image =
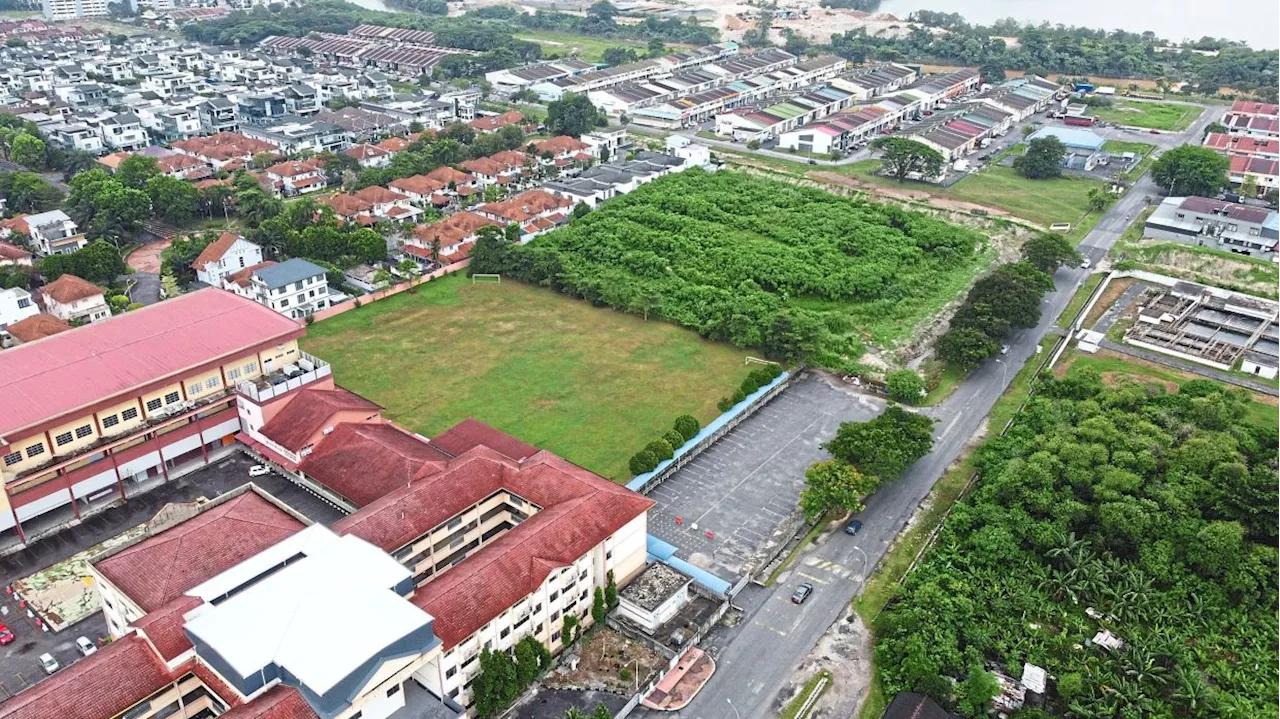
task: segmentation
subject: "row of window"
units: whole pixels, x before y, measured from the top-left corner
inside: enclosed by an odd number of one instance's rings
[[[73,441],[73,431],[68,431],[56,435],[54,439],[57,446],[63,446],[69,444]],[[87,424],[73,430],[75,439],[82,439],[94,433],[91,425]]]
[[[215,390],[219,385],[219,379],[216,377],[209,377],[204,383],[196,382],[188,386],[188,395],[196,395],[201,394],[206,390]]]

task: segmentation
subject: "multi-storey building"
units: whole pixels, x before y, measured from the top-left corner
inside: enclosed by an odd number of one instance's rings
[[[214,287],[221,287],[223,278],[232,273],[259,264],[264,260],[261,247],[234,233],[223,233],[218,239],[205,247],[192,264],[198,280]]]
[[[300,258],[294,258],[281,263],[263,263],[250,268],[245,282],[225,282],[227,289],[255,301],[287,317],[302,319],[330,306],[330,301],[325,269]]]
[[[132,489],[150,478],[169,477],[171,470],[204,460],[240,429],[230,390],[239,381],[277,373],[305,358],[295,341],[304,331],[301,325],[265,307],[222,290],[205,289],[99,323],[58,334],[35,344],[0,352],[0,470],[5,489],[0,502],[0,530],[23,531],[20,523],[69,505],[75,517],[91,502],[126,499]]]
[[[104,320],[112,316],[106,303],[103,289],[79,277],[68,274],[63,274],[55,280],[41,288],[40,292],[48,313],[67,323],[90,323]]]
[[[96,17],[104,17],[108,15],[106,0],[42,0],[42,8],[45,19],[54,22]]]

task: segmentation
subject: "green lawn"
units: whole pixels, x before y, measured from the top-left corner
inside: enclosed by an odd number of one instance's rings
[[[1118,155],[1128,152],[1132,152],[1140,157],[1144,157],[1154,149],[1154,145],[1146,143],[1120,140],[1105,140],[1103,146],[1103,150],[1108,153]]]
[[[1069,327],[1097,287],[1107,275],[1103,273],[1093,273],[1088,276],[1059,316],[1056,322],[1057,326],[1065,328]]]
[[[1128,102],[1116,99],[1111,107],[1094,107],[1090,110],[1103,121],[1114,124],[1170,131],[1179,131],[1189,127],[1199,115],[1202,109],[1198,106],[1153,102]]]
[[[631,40],[603,38],[590,36],[539,30],[521,30],[515,34],[517,39],[535,42],[541,45],[544,53],[559,55],[575,55],[590,62],[601,62],[604,51],[612,47],[634,48],[641,57],[647,53],[647,43]]]
[[[1075,229],[1089,209],[1087,196],[1090,189],[1103,186],[1101,181],[1087,178],[1063,176],[1059,178],[1031,180],[1021,176],[1011,167],[991,166],[970,175],[946,190],[944,194],[959,200],[992,206],[1045,227],[1057,222],[1069,222]]]
[[[302,343],[304,350],[332,363],[336,382],[384,406],[386,416],[414,431],[429,437],[471,416],[617,481],[630,477],[626,464],[631,455],[670,427],[676,416],[689,412],[705,423],[719,414],[715,403],[746,377],[745,351],[706,340],[672,325],[594,307],[571,297],[511,281],[472,285],[467,278],[455,275],[422,285],[416,294],[403,293],[312,325]]]

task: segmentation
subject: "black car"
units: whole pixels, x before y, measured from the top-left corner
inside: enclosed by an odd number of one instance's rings
[[[861,520],[854,519],[846,524],[845,533],[849,535],[856,535],[861,529],[863,527]]]
[[[803,604],[813,591],[815,586],[808,582],[804,582],[799,585],[793,593],[791,597],[791,601],[796,604]]]

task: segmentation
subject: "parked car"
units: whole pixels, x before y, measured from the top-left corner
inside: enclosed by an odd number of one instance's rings
[[[1081,268],[1088,269],[1091,264],[1091,260],[1087,257],[1082,259],[1080,266]]]
[[[1151,134],[1157,135],[1161,134],[1159,130],[1156,129],[1153,129],[1149,130],[1150,135]]]
[[[15,637],[11,630],[4,624],[0,622],[0,645],[7,645],[11,643],[15,640]]]
[[[97,651],[97,646],[87,638],[83,636],[77,638],[75,642],[78,650],[83,656],[88,657]]]
[[[856,535],[861,529],[863,527],[861,520],[853,519],[845,525],[845,533],[849,535]]]
[[[265,465],[253,465],[248,471],[248,475],[251,477],[259,477],[270,473],[270,468]]]
[[[1000,349],[1000,355],[1004,355],[1008,354],[1010,347],[1010,346],[1006,344],[1007,345],[1002,345]]]
[[[790,600],[795,604],[799,605],[804,603],[814,590],[814,586],[808,582],[804,582],[799,585],[793,593]]]
[[[61,667],[55,658],[50,653],[44,653],[39,656],[39,660],[46,674],[51,675],[58,671]]]

